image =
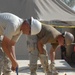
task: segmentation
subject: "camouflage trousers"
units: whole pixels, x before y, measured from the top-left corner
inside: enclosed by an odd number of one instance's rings
[[[39,58],[39,52],[37,46],[37,36],[33,35],[34,36],[28,36],[27,39],[27,45],[29,53],[30,66],[30,68],[31,74],[29,75],[38,75],[36,73],[37,67],[37,62]],[[33,74],[34,72],[35,74]],[[44,47],[45,47],[45,46],[44,45]]]
[[[11,73],[11,63],[9,59],[6,55],[2,50],[1,48],[0,51],[0,75],[1,75],[2,72],[4,75],[8,75],[9,73],[10,71]]]
[[[30,71],[32,72],[36,72],[37,66],[37,62],[39,54],[38,50],[37,49],[37,38],[34,34],[33,36],[27,36],[27,46],[29,53],[30,66]]]

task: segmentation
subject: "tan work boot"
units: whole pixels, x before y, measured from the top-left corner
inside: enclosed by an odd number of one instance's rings
[[[37,75],[36,72],[31,72],[31,74],[29,75]]]
[[[7,72],[3,74],[1,75],[11,75],[11,72]]]
[[[53,74],[49,71],[45,71],[45,75],[51,75]]]
[[[37,64],[30,64],[30,71],[31,71],[30,75],[37,75],[36,71],[37,69]]]
[[[56,71],[55,64],[53,61],[50,65],[50,69],[49,67],[51,73],[54,75],[58,75],[58,72]]]

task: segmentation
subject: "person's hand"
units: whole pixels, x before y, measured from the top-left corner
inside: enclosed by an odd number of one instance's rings
[[[18,68],[18,64],[15,60],[13,63],[12,61],[12,69],[11,67],[12,71],[16,71],[17,66]]]

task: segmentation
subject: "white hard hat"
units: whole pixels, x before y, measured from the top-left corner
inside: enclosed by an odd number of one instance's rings
[[[64,35],[65,39],[65,40],[66,45],[70,45],[73,41],[74,43],[74,37],[72,33],[66,31]]]
[[[31,35],[35,35],[39,33],[41,31],[42,27],[41,23],[37,20],[32,17],[31,18]]]

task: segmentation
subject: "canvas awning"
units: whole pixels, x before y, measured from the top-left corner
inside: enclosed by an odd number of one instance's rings
[[[28,18],[32,16],[35,18],[42,20],[48,21],[51,20],[56,20],[71,21],[75,21],[75,12],[72,10],[66,5],[61,1],[63,0],[0,0],[0,11],[3,12],[10,12],[15,14],[25,19],[26,18]]]

